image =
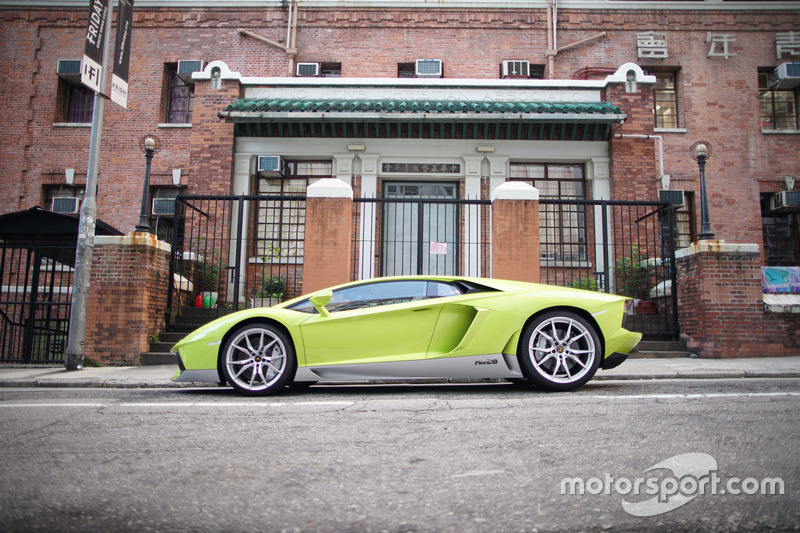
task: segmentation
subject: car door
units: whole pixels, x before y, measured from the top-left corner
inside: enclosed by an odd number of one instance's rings
[[[425,357],[442,305],[435,299],[427,298],[427,280],[393,280],[367,283],[334,291],[331,301],[326,307],[331,313],[327,317],[316,314],[301,325],[307,365],[382,362],[421,359]]]

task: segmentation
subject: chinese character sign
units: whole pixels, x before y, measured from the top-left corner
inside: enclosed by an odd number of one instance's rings
[[[668,58],[666,38],[666,33],[662,32],[651,32],[637,33],[638,58]]]
[[[729,44],[736,42],[735,34],[715,34],[711,32],[707,32],[706,43],[711,43],[710,49],[706,57],[722,57],[725,59],[738,55],[729,50]]]
[[[776,33],[776,46],[777,58],[780,60],[786,51],[791,56],[800,56],[800,31],[790,31],[783,33]]]

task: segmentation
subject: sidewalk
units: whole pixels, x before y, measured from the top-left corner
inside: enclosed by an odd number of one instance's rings
[[[630,359],[617,368],[607,371],[599,370],[594,379],[607,380],[691,379],[760,378],[800,378],[800,356],[782,357],[716,359],[684,358],[646,359]],[[106,367],[88,368],[77,371],[68,371],[58,367],[30,368],[0,367],[0,388],[19,387],[75,387],[98,388],[170,388],[199,386],[203,384],[174,383],[169,380],[178,370],[177,364],[152,366]]]

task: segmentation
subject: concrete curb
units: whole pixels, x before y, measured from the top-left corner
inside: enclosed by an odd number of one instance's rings
[[[738,359],[704,359],[696,358],[632,359],[615,369],[598,372],[594,379],[603,381],[614,380],[720,379],[775,378],[800,378],[800,356],[790,357],[773,357]],[[88,368],[77,371],[67,371],[61,368],[0,367],[0,388],[108,388],[131,389],[158,388],[187,388],[208,386],[200,383],[176,383],[169,380],[178,370],[176,365],[157,365],[153,366]],[[416,383],[501,383],[505,380],[424,380]],[[385,381],[365,381],[355,382],[324,382],[331,385],[360,383],[387,384],[393,382]]]

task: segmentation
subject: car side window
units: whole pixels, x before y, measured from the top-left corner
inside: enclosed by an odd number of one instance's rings
[[[403,303],[425,299],[427,295],[427,281],[389,281],[353,286],[334,291],[332,300],[326,307],[331,312]]]
[[[455,286],[449,283],[436,281],[428,282],[428,290],[427,294],[428,298],[434,298],[456,296],[462,294],[462,291]]]
[[[367,283],[334,290],[331,301],[326,307],[330,312],[334,312],[403,303],[431,298],[428,293],[428,282],[423,280],[401,280],[393,281]],[[307,299],[288,307],[293,310],[308,313],[316,313],[316,309]]]

